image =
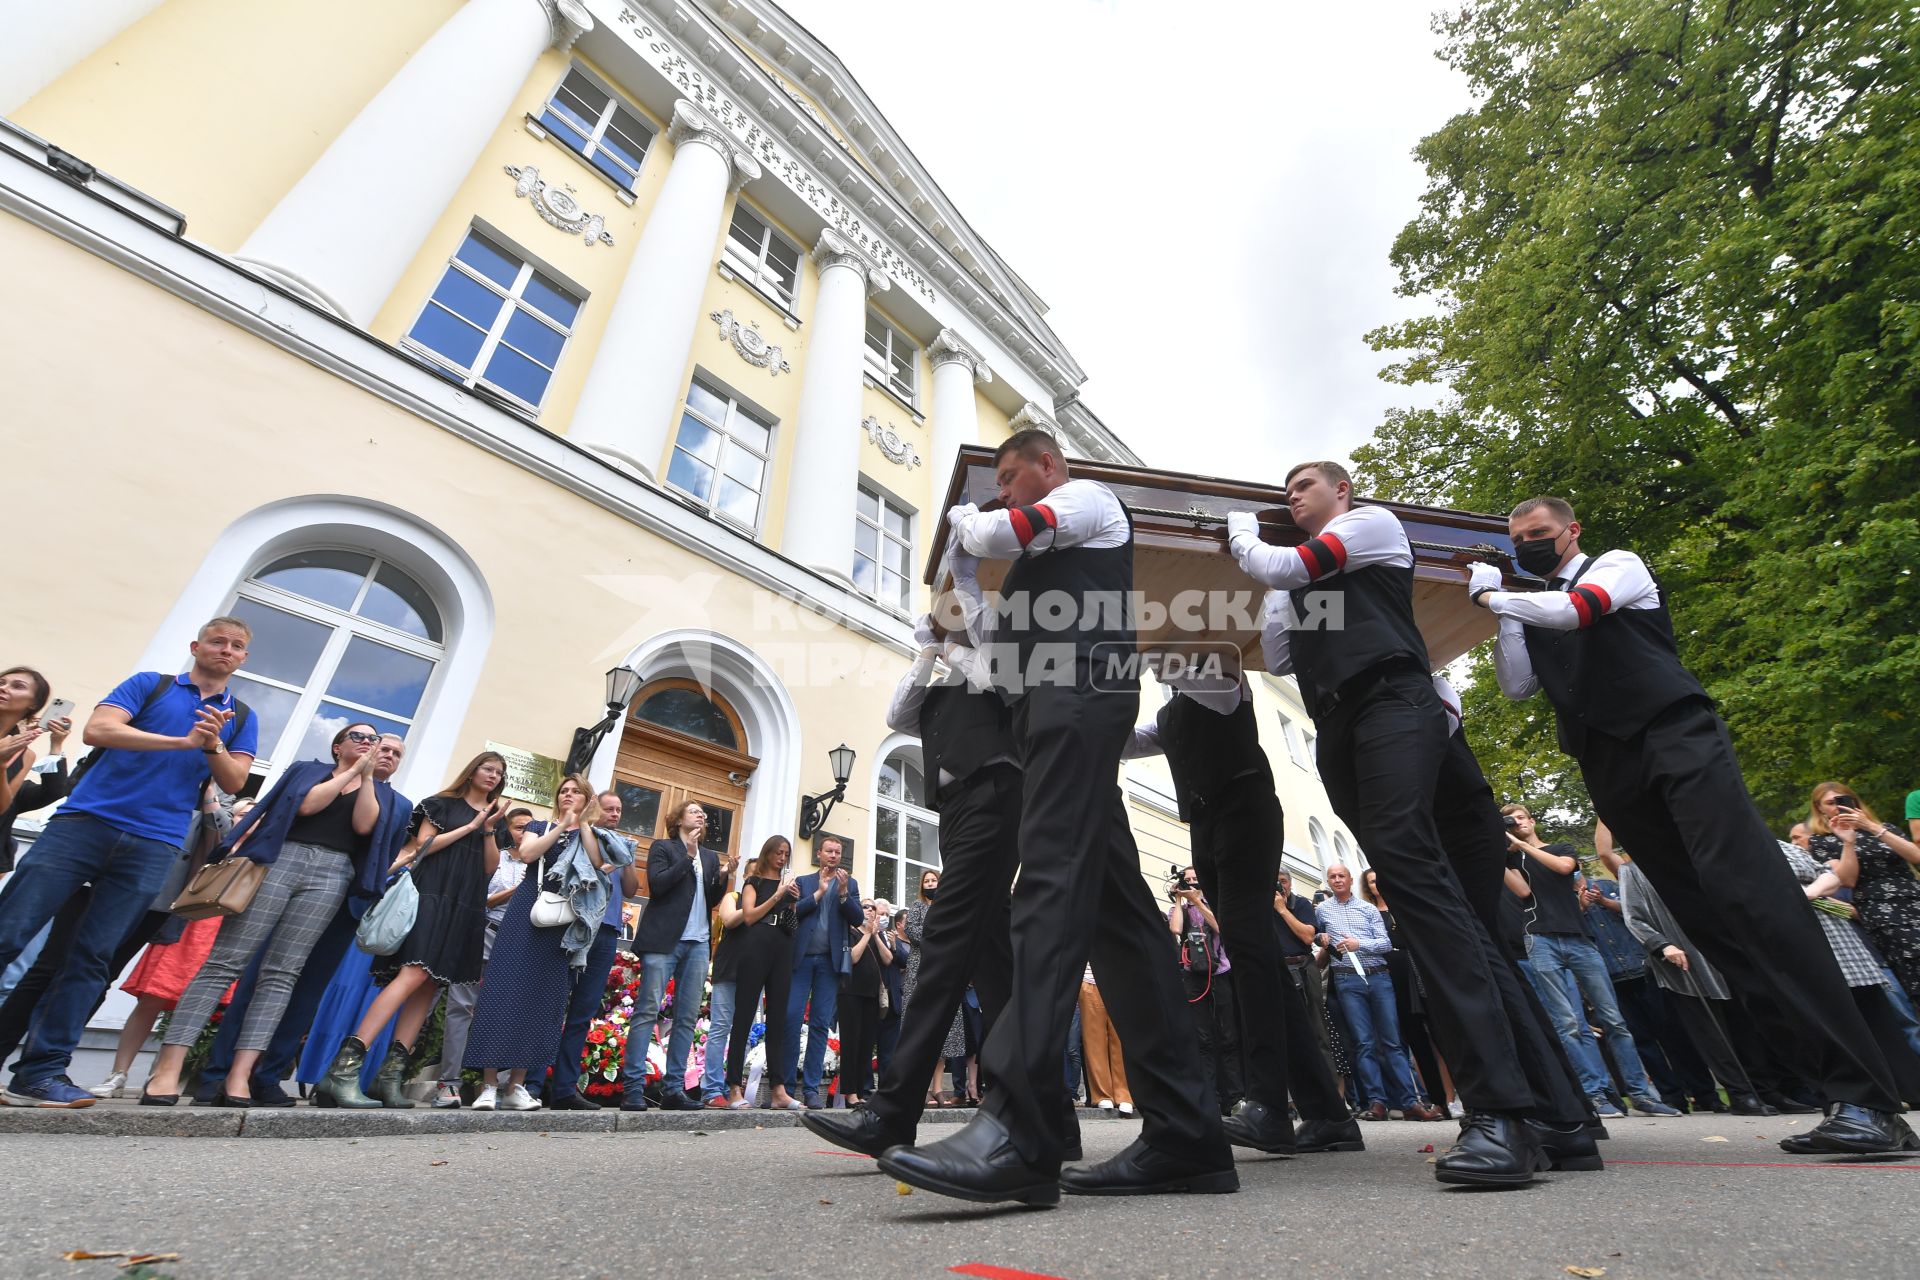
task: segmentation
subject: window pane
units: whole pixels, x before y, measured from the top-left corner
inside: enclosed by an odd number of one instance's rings
[[[870,559],[878,559],[878,534],[874,527],[861,521],[856,521],[855,535],[857,552]]]
[[[692,495],[703,503],[711,500],[714,473],[712,468],[698,461],[683,451],[676,449],[671,460],[667,478],[669,483]]]
[[[918,819],[905,817],[906,837],[905,856],[909,859],[930,866],[939,866],[938,833],[934,825]]]
[[[716,392],[696,379],[690,385],[687,401],[688,408],[696,412],[714,424],[724,423],[726,416],[726,400]]]
[[[592,125],[579,120],[572,106],[557,99],[541,114],[541,123],[550,129],[562,144],[576,151],[584,152]]]
[[[300,695],[294,692],[263,684],[249,678],[242,672],[230,677],[230,687],[233,695],[249,706],[259,726],[257,761],[264,763],[275,762],[276,748],[295,710]]]
[[[898,765],[902,757],[897,754],[888,757],[883,763],[876,781],[876,791],[882,798],[902,799],[902,782]]]
[[[369,722],[382,732],[395,733],[405,738],[409,726],[398,721],[343,707],[331,702],[324,702],[311,720],[297,747],[286,759],[291,760],[331,760],[331,742],[334,735],[351,724]]]
[[[456,254],[457,258],[504,288],[511,288],[519,273],[520,265],[518,260],[483,238],[477,233],[471,233]]]
[[[570,327],[579,309],[579,300],[550,279],[536,272],[529,279],[522,296],[527,302],[564,327]]]
[[[610,96],[578,69],[571,69],[556,94],[556,100],[569,102],[590,121],[597,121],[609,102]]]
[[[635,161],[643,154],[653,133],[648,126],[636,115],[624,107],[616,107],[602,143],[615,143]]]
[[[707,825],[701,841],[703,846],[725,852],[732,848],[735,817],[734,810],[702,800],[701,804],[707,818]]]
[[[726,475],[737,481],[744,487],[757,493],[762,486],[764,464],[759,457],[737,446],[728,447],[723,471]]]
[[[371,556],[342,550],[319,550],[282,557],[254,576],[256,579],[297,595],[342,609],[350,608],[372,563]]]
[[[875,809],[876,827],[875,843],[877,851],[897,855],[900,849],[900,815],[898,811],[881,805]]]
[[[750,528],[756,527],[759,508],[759,497],[757,492],[742,485],[731,479],[722,479],[719,488],[719,496],[715,507],[730,519]]]
[[[489,382],[527,402],[537,406],[540,402],[552,373],[549,369],[503,345],[497,348],[489,361],[484,375]]]
[[[635,718],[734,750],[740,749],[737,736],[725,712],[696,689],[675,688],[661,690],[647,697],[633,713]]]
[[[860,514],[875,523],[879,523],[879,501],[876,495],[861,487],[857,492],[857,509]]]
[[[770,428],[746,412],[742,410],[737,412],[728,426],[730,433],[738,440],[763,456],[768,452]]]
[[[758,261],[767,231],[765,224],[743,203],[737,203],[728,229],[730,238],[736,241],[746,252],[750,261]]]
[[[504,337],[506,342],[520,352],[550,368],[556,366],[567,337],[525,311],[516,310],[508,322]]]
[[[449,267],[433,294],[432,300],[484,330],[490,328],[504,303],[502,296],[459,269]]]
[[[442,641],[442,626],[439,613],[426,591],[410,577],[391,565],[382,565],[359,612],[361,616],[434,642]]]
[[[591,158],[592,165],[621,187],[631,190],[637,174],[638,160],[633,157],[621,158],[621,150],[617,145],[609,146],[604,141]]]
[[[884,562],[886,567],[903,576],[910,573],[909,562],[910,554],[908,545],[887,539],[884,543]]]
[[[873,897],[886,899],[897,907],[899,903],[899,868],[895,859],[882,857],[875,859]]]
[[[925,807],[930,807],[932,797],[926,792],[923,771],[919,762],[903,755],[900,759],[905,788],[905,796],[908,802]]]
[[[434,664],[430,660],[400,651],[356,635],[351,641],[326,690],[332,696],[411,718],[418,708]]]
[[[909,600],[907,579],[890,571],[883,571],[881,575],[881,585],[876,597],[882,602],[902,608],[907,607]]]
[[[659,790],[623,781],[615,781],[614,788],[622,800],[623,810],[618,830],[643,838],[652,839],[657,828],[662,795]]]
[[[890,532],[903,539],[909,538],[910,528],[910,515],[889,504],[885,510],[884,527]]]
[[[333,633],[333,627],[242,597],[236,601],[231,614],[250,624],[253,634],[245,667],[254,675],[302,687],[311,676],[324,647]]]
[[[886,324],[875,315],[869,313],[866,318],[865,327],[866,342],[869,349],[883,356],[887,351],[888,333]]]
[[[875,595],[878,571],[875,562],[868,558],[856,555],[854,563],[852,576],[855,588],[863,594],[870,596]]]
[[[485,341],[485,333],[465,320],[453,315],[436,304],[429,303],[408,335],[415,341],[439,354],[463,369],[471,369]]]

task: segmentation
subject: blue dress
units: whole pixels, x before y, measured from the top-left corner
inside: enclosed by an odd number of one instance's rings
[[[572,970],[564,944],[567,926],[535,928],[529,919],[542,876],[531,867],[506,906],[484,974],[462,1065],[469,1068],[526,1069],[536,1076],[552,1063],[571,995]]]
[[[355,945],[345,954],[325,991],[304,1044],[296,1073],[296,1081],[310,1086],[324,1077],[344,1040],[351,1035],[380,991],[370,972],[374,957]],[[393,1023],[391,1019],[369,1046],[360,1086],[368,1089],[385,1058],[393,1035]]]

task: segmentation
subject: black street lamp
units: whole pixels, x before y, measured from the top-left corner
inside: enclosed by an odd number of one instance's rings
[[[803,796],[798,834],[802,840],[809,839],[823,827],[835,803],[844,796],[847,782],[850,776],[856,752],[843,743],[829,752],[831,766],[837,785],[830,791],[811,797]]]
[[[583,774],[607,734],[625,711],[641,687],[642,677],[630,667],[620,666],[606,672],[606,716],[593,727],[576,728],[563,769],[563,775]]]

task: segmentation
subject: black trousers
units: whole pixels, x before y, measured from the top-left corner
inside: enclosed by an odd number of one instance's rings
[[[280,1081],[289,1077],[332,977],[354,942],[358,922],[344,904],[335,914],[308,957],[297,980],[284,1013],[252,1074],[263,1080]],[[264,947],[244,971],[200,1077],[203,1082],[224,1080],[231,1066],[246,1011],[254,991],[265,954]]]
[[[1298,1004],[1285,1002],[1283,989],[1291,986],[1284,976],[1272,903],[1284,837],[1284,813],[1271,787],[1258,777],[1240,780],[1211,802],[1196,802],[1191,810],[1190,847],[1198,882],[1218,921],[1221,941],[1231,966],[1201,1003],[1191,1003],[1200,1031],[1204,1078],[1214,1081],[1222,1103],[1230,1107],[1243,1095],[1284,1113],[1289,1093],[1288,1030]],[[1193,1002],[1208,975],[1187,974],[1187,999]]]
[[[726,1078],[728,1086],[744,1088],[746,1081],[745,1062],[756,1006],[764,993],[766,1007],[764,1044],[767,1048],[767,1079],[772,1082],[778,1073],[774,1070],[775,1053],[785,1043],[787,1014],[793,973],[792,940],[788,934],[768,928],[769,936],[758,938],[740,955],[736,975],[736,998],[734,1019],[727,1047]]]
[[[1663,995],[1695,1050],[1707,1065],[1713,1078],[1731,1094],[1752,1093],[1754,1085],[1723,1028],[1724,1020],[1738,1011],[1730,1001],[1709,1001],[1664,990]]]
[[[1163,1153],[1219,1165],[1231,1159],[1211,1084],[1201,1079],[1198,1051],[1188,1027],[1174,942],[1143,878],[1118,781],[1121,754],[1140,706],[1137,688],[1103,690],[1048,684],[1027,691],[1014,708],[1014,734],[1024,774],[1019,874],[1011,904],[1013,983],[1009,1003],[986,1040],[981,1064],[998,1083],[983,1105],[1006,1126],[1022,1159],[1045,1170],[1060,1163],[1060,1115],[1067,1107],[1062,1071],[1065,1043],[1086,965],[1091,962],[1123,1050],[1128,1083],[1143,1117],[1142,1140]]]
[[[1450,734],[1443,751],[1434,804],[1435,824],[1470,909],[1448,951],[1440,952],[1424,973],[1450,962],[1451,952],[1465,943],[1481,953],[1491,971],[1530,1097],[1527,1114],[1558,1124],[1585,1122],[1591,1112],[1565,1050],[1531,982],[1518,969],[1518,959],[1497,942],[1508,845],[1499,808],[1463,727]],[[1460,1064],[1449,1054],[1448,1059],[1463,1106],[1474,1106],[1462,1079]],[[1399,895],[1392,900],[1402,922],[1408,921]]]
[[[841,1066],[840,1093],[865,1098],[869,1093],[878,1033],[879,1003],[877,995],[857,995],[843,988],[840,993],[837,1010],[841,1039]]]
[[[1901,1095],[1911,1109],[1920,1109],[1920,1056],[1906,1038],[1905,1025],[1886,986],[1851,987],[1852,994],[1893,1072]]]
[[[64,965],[74,935],[92,899],[91,886],[79,889],[56,914],[39,955],[0,1006],[0,1061],[4,1061],[27,1037],[40,999]],[[116,949],[109,966],[109,984],[172,917],[166,912],[148,911]],[[104,985],[95,997],[95,1011],[104,1000],[108,989]]]
[[[916,982],[900,1021],[899,1037],[877,1092],[866,1101],[870,1110],[895,1130],[912,1131],[923,1114],[926,1096],[940,1065],[944,1041],[970,982],[974,985],[988,1034],[1007,1003],[1013,968],[1010,932],[1010,892],[1019,855],[1022,783],[1018,768],[998,763],[952,783],[935,797],[940,819],[941,882],[923,922]],[[955,1091],[965,1092],[964,1066]]]
[[[1342,1121],[1350,1114],[1342,1097],[1329,1043],[1324,977],[1310,957],[1301,965],[1283,964],[1284,982],[1281,999],[1286,1003],[1286,1054],[1290,1088],[1295,1106],[1302,1120]]]
[[[1347,823],[1377,870],[1412,953],[1433,960],[1425,969],[1431,1026],[1465,1106],[1471,1110],[1519,1114],[1532,1110],[1536,1098],[1520,1065],[1515,1033],[1501,995],[1497,958],[1488,939],[1486,946],[1437,827],[1435,804],[1449,747],[1446,714],[1426,674],[1411,668],[1384,673],[1365,689],[1350,693],[1317,720],[1321,731],[1317,752],[1319,769],[1335,812]]]
[[[1611,976],[1611,980],[1620,1012],[1630,1031],[1644,1066],[1662,1098],[1675,1107],[1683,1106],[1682,1101],[1710,1096],[1716,1088],[1713,1073],[1702,1059],[1683,1025],[1668,1006],[1665,991],[1646,973],[1636,977]]]
[[[1828,1100],[1896,1112],[1900,1107],[1892,1073],[1854,1003],[1836,960],[1791,871],[1777,855],[1777,842],[1747,792],[1726,727],[1707,703],[1695,700],[1674,704],[1629,740],[1590,731],[1576,757],[1598,814],[1647,875],[1686,933],[1744,997],[1769,1042],[1801,1061],[1797,1069],[1817,1084]]]

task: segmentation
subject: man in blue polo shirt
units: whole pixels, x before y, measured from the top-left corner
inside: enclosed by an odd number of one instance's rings
[[[91,764],[0,896],[0,968],[11,962],[83,884],[94,888],[61,969],[46,992],[5,1096],[8,1105],[78,1108],[95,1099],[63,1075],[96,1002],[110,978],[110,957],[158,892],[187,835],[198,794],[209,774],[224,791],[238,792],[245,783],[257,748],[258,726],[253,715],[238,723],[228,680],[245,659],[252,633],[238,618],[218,617],[206,623],[190,646],[192,667],[178,677],[149,671],[128,678],[99,703],[84,729],[83,740],[101,756]]]

